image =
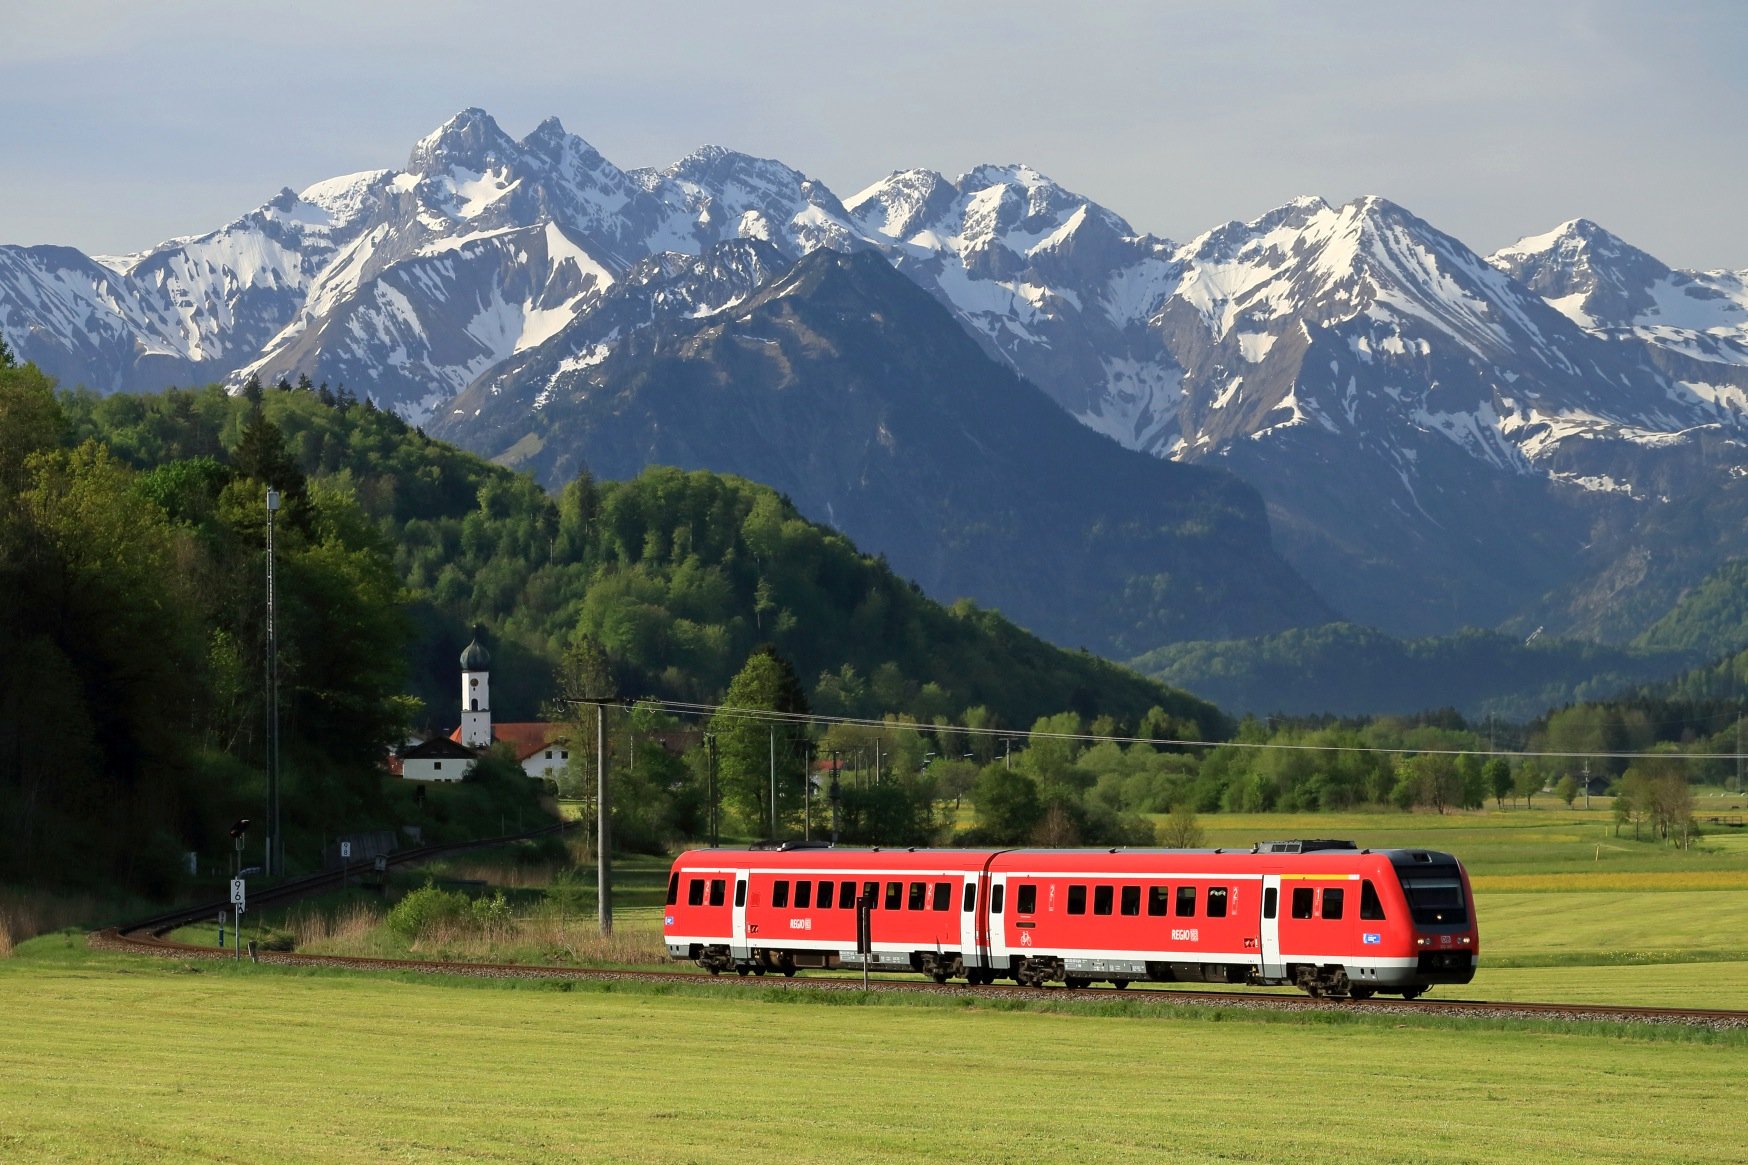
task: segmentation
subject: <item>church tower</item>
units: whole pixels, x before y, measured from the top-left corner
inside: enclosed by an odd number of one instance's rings
[[[460,656],[462,679],[462,714],[460,734],[460,743],[471,748],[484,748],[492,743],[492,730],[489,697],[489,677],[490,655],[480,642],[480,628],[476,627],[473,639]]]

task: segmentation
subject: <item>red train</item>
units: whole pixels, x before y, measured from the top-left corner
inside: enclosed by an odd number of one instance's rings
[[[664,930],[669,954],[712,971],[788,974],[807,967],[915,971],[942,981],[959,976],[976,985],[1006,978],[1028,985],[1183,981],[1297,986],[1314,995],[1361,998],[1388,993],[1412,999],[1436,984],[1467,984],[1474,976],[1479,948],[1467,873],[1452,854],[1415,849],[1361,850],[1348,841],[1263,842],[1251,850],[870,850],[809,846],[684,852],[671,867]],[[857,902],[871,898],[869,954],[857,951]]]

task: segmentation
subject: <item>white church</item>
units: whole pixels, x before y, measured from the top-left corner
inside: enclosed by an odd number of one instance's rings
[[[544,722],[493,722],[490,705],[490,654],[480,642],[478,629],[460,658],[461,678],[461,723],[452,733],[402,749],[397,758],[402,779],[433,782],[462,780],[479,756],[494,743],[509,743],[529,778],[557,780],[569,762],[568,724]]]

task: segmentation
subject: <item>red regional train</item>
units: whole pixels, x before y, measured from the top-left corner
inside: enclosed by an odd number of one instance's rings
[[[920,972],[942,983],[957,976],[979,985],[1004,977],[1024,985],[1109,983],[1120,988],[1136,981],[1295,985],[1311,994],[1361,999],[1382,993],[1413,999],[1435,985],[1471,982],[1479,949],[1467,873],[1451,854],[1417,849],[1361,850],[1349,841],[1262,842],[1251,850],[1051,850],[849,849],[803,844],[764,849],[686,851],[675,860],[669,878],[664,929],[668,954],[715,972],[794,974],[801,967]],[[857,902],[871,900],[868,954],[858,951]]]

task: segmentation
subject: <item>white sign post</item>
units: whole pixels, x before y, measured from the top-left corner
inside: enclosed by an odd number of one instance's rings
[[[351,841],[343,840],[338,843],[342,860],[342,873],[341,888],[343,892],[346,885],[349,862],[352,846]]]
[[[240,961],[242,917],[246,910],[246,884],[242,877],[232,878],[230,885],[230,901],[234,908],[235,919],[234,924],[234,960]]]

